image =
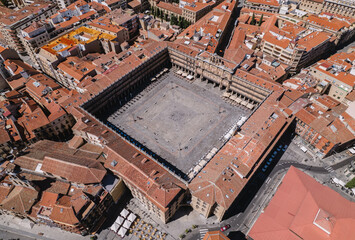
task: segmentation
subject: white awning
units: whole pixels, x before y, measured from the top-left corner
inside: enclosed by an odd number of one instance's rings
[[[123,209],[120,214],[122,217],[126,218],[128,216],[129,212],[127,209]]]
[[[110,228],[110,230],[114,231],[116,233],[120,226],[120,225],[115,222],[115,224],[114,222]]]
[[[224,97],[230,97],[231,95],[231,93],[225,92],[221,95]]]
[[[238,98],[236,97],[238,96],[232,95],[231,94],[230,99],[231,99],[235,101],[237,101]]]
[[[198,165],[193,169],[195,171],[193,172],[198,172],[202,167]]]
[[[131,212],[127,219],[132,222],[136,219],[136,215],[132,213]]]
[[[122,237],[124,237],[127,231],[127,229],[123,227],[122,227],[118,230],[117,234],[118,232],[118,236],[119,235]]]
[[[124,218],[120,216],[119,215],[115,221],[115,223],[116,223],[120,225],[122,225],[123,221],[124,223]]]
[[[203,167],[203,165],[204,167],[207,162],[206,160],[202,160],[199,162],[199,166]]]
[[[129,229],[132,223],[131,221],[127,220],[125,220],[123,224],[123,228],[124,227],[128,229]]]
[[[187,77],[190,81],[191,80],[194,78],[192,75],[188,75]]]
[[[336,178],[332,178],[333,181],[337,184],[342,185],[340,186],[345,186],[346,184],[341,180]]]

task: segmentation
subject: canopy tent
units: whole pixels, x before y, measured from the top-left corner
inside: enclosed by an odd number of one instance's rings
[[[176,73],[179,75],[183,74],[182,73],[181,69],[180,71],[179,69]]]
[[[126,218],[128,216],[129,212],[127,209],[123,209],[120,214],[123,218]]]
[[[131,212],[127,219],[132,222],[136,219],[136,215],[132,213]]]
[[[125,220],[123,224],[123,228],[124,227],[128,229],[129,229],[132,223],[131,221],[127,220]]]
[[[114,231],[116,233],[120,226],[120,225],[115,222],[115,224],[114,222],[110,228],[110,230]]]
[[[225,92],[221,95],[224,97],[228,97],[227,98],[231,96],[231,93],[227,92]]]
[[[247,108],[251,109],[255,106],[253,104],[249,103],[247,104]]]
[[[187,78],[187,79],[192,80],[194,77],[192,75],[188,75]]]
[[[122,225],[123,221],[124,223],[124,218],[122,216],[118,216],[116,220],[115,219],[115,223],[120,224],[118,225]]]
[[[117,234],[121,236],[122,237],[124,237],[127,231],[127,229],[123,227],[122,227],[118,230]]]
[[[187,73],[183,72],[182,75],[184,77],[188,76],[187,75]]]
[[[238,96],[232,95],[231,94],[230,99],[234,100],[232,101],[237,101],[238,98],[236,97]]]

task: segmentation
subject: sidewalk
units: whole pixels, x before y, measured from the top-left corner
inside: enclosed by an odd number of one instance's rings
[[[57,240],[77,240],[90,239],[89,236],[84,237],[80,235],[64,231],[59,228],[46,226],[41,224],[33,224],[30,220],[26,219],[22,219],[15,217],[7,215],[1,215],[0,220],[0,230],[2,231],[14,233],[26,237],[36,239],[42,239],[46,240],[50,239]]]

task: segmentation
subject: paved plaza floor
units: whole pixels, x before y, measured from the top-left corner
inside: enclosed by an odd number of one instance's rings
[[[115,125],[132,137],[150,149],[172,165],[186,174],[193,168],[195,164],[209,152],[212,148],[221,146],[224,134],[238,121],[240,117],[249,115],[251,111],[239,106],[234,106],[224,101],[221,97],[222,91],[205,87],[200,83],[189,82],[174,75],[174,72],[168,72],[153,88],[149,87],[144,90],[130,101],[113,113],[107,120]]]

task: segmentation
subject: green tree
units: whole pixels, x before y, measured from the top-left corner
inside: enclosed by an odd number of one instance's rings
[[[260,18],[258,26],[259,25],[260,27],[263,21],[263,13]]]
[[[256,24],[255,15],[253,12],[252,18],[250,23],[251,25],[255,25]]]
[[[355,177],[349,181],[345,186],[345,187],[350,188],[350,189],[355,187]]]
[[[164,20],[167,21],[168,21],[169,17],[167,12],[164,16]]]
[[[179,25],[180,27],[185,29],[192,24],[191,23],[191,22],[188,21],[183,18],[180,24]]]
[[[178,25],[178,21],[177,17],[172,14],[170,18],[170,23],[173,25]]]

